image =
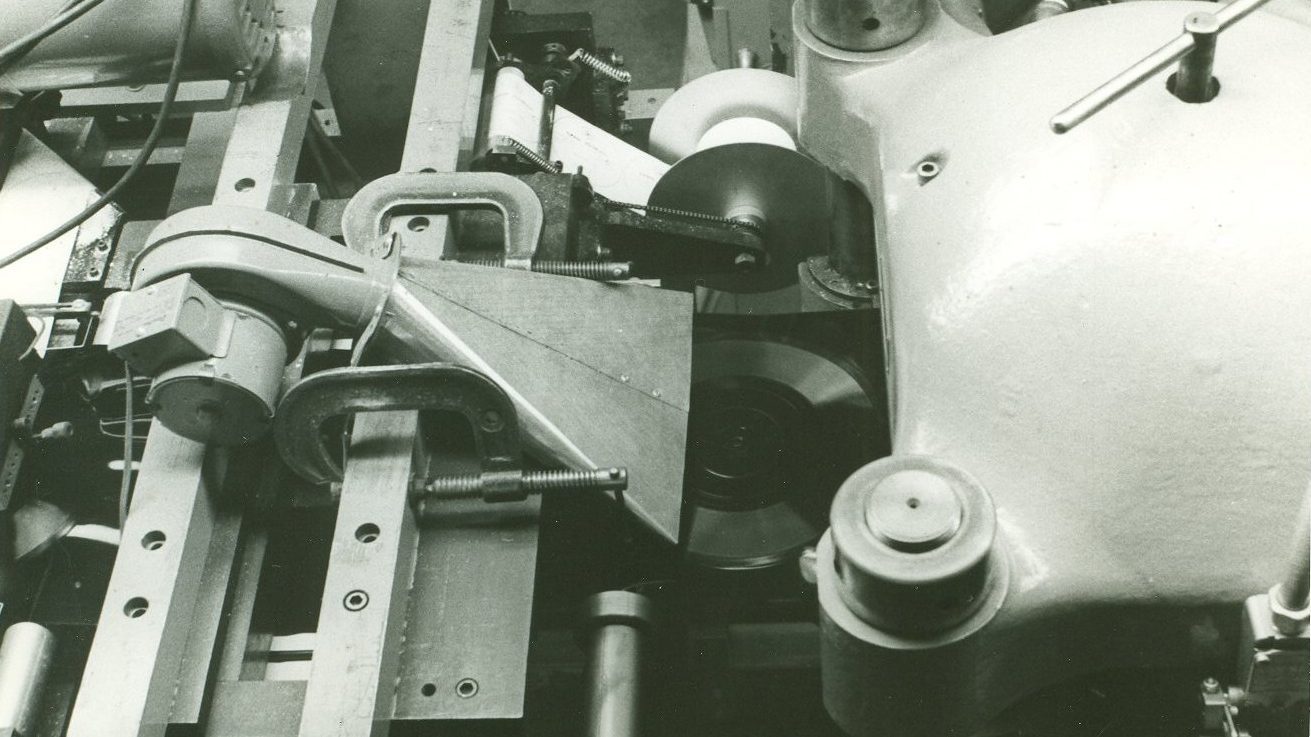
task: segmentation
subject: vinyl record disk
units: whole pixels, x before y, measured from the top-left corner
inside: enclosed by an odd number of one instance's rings
[[[874,443],[881,421],[854,365],[849,368],[797,345],[761,339],[720,339],[697,343],[694,350],[683,530],[688,557],[705,566],[727,570],[759,569],[787,560],[803,546],[814,541],[825,528],[831,496],[848,475],[875,456]]]

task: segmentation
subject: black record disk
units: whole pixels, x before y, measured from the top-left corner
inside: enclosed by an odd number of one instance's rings
[[[837,487],[852,472],[874,457],[873,440],[880,422],[857,371],[797,345],[770,339],[715,339],[697,344],[694,354],[683,530],[687,555],[696,562],[715,569],[738,570],[762,568],[782,562],[818,537],[826,526],[829,503]]]

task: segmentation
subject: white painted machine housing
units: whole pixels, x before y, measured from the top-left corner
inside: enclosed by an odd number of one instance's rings
[[[1185,104],[1166,92],[1164,72],[1065,136],[1047,128],[1052,115],[1178,34],[1185,14],[1214,4],[1166,1],[1122,4],[1067,14],[993,37],[980,36],[931,3],[927,27],[908,44],[878,53],[843,52],[822,44],[794,16],[800,83],[801,147],[865,188],[876,210],[895,453],[941,456],[977,477],[997,502],[998,539],[1010,560],[1009,594],[992,623],[955,645],[904,641],[881,634],[853,616],[837,598],[829,543],[822,546],[818,571],[825,622],[825,691],[831,713],[851,733],[946,733],[1052,681],[1103,668],[1187,663],[1234,651],[1213,615],[1272,585],[1279,573],[1311,466],[1311,111],[1311,26],[1262,10],[1220,35],[1215,71],[1222,91],[1210,104]],[[938,164],[936,177],[921,176],[923,161]]]

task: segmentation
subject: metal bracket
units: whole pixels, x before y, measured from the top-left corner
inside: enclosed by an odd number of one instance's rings
[[[286,393],[275,413],[274,436],[283,459],[294,472],[312,482],[323,483],[343,480],[343,470],[323,442],[322,426],[330,419],[356,413],[401,410],[439,410],[459,413],[469,420],[484,471],[519,469],[522,456],[516,412],[508,396],[495,382],[477,371],[453,364],[431,363],[418,365],[336,369],[319,372],[299,382]]]

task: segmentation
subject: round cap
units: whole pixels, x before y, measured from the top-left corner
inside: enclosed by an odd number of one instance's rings
[[[991,570],[996,523],[991,497],[973,477],[954,465],[932,456],[891,456],[866,465],[848,478],[835,496],[830,518],[839,593],[850,610],[869,624],[892,633],[913,636],[934,636],[964,622],[980,609],[997,581]]]
[[[920,470],[905,470],[892,473],[876,484],[866,500],[865,522],[878,539],[895,549],[910,552],[920,552],[936,548],[951,538],[960,527],[962,511],[960,502],[950,483],[940,475]]]

